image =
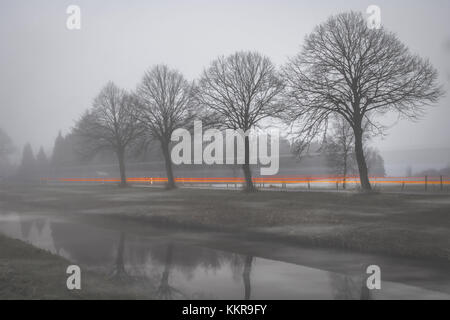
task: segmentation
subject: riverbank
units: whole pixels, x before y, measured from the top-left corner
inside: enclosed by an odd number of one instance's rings
[[[385,194],[381,193],[367,194],[351,193],[303,192],[275,192],[267,191],[248,194],[237,191],[184,189],[169,191],[157,188],[144,188],[132,187],[124,189],[106,185],[88,186],[16,186],[0,186],[0,201],[4,209],[24,213],[40,213],[62,215],[66,214],[87,217],[109,217],[182,227],[192,230],[201,229],[224,231],[247,236],[261,237],[316,247],[335,248],[371,253],[378,253],[404,257],[410,257],[446,261],[450,261],[450,249],[448,245],[450,238],[450,195]]]
[[[116,278],[90,272],[82,272],[82,290],[68,290],[66,284],[67,277],[66,268],[73,263],[61,257],[40,249],[16,239],[11,239],[0,235],[0,300],[56,299],[60,300],[73,299],[128,299],[151,298],[150,291],[146,291],[138,282],[131,282]]]

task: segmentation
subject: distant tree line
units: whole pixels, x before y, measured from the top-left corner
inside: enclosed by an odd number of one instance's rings
[[[11,167],[10,160],[9,162],[9,157],[15,150],[15,148],[11,139],[7,133],[0,128],[0,181],[6,175]]]
[[[426,170],[416,173],[414,173],[414,176],[420,176],[418,177],[429,176],[433,177],[446,176],[450,176],[450,164],[448,164],[445,168],[439,169],[430,169]]]

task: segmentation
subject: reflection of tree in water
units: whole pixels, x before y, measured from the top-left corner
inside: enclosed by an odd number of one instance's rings
[[[50,225],[52,238],[53,238],[56,251],[58,254],[62,249],[69,254],[71,260],[85,266],[93,266],[97,267],[106,265],[110,266],[116,256],[114,245],[117,240],[117,232],[102,230],[100,233],[98,229],[83,224],[62,222],[51,222]]]
[[[44,226],[45,228],[45,223],[46,223],[45,219],[41,218],[42,219],[36,219],[36,226],[38,233],[38,234],[42,234],[43,232]]]
[[[150,297],[154,298],[153,292],[155,291],[155,287],[154,282],[149,279],[144,275],[136,271],[136,269],[130,261],[128,256],[129,246],[126,246],[126,241],[127,237],[125,232],[121,232],[120,235],[117,247],[117,253],[115,257],[113,270],[109,279],[113,283],[119,284],[121,289],[129,291],[136,295],[136,297]]]
[[[31,220],[29,219],[25,219],[19,218],[22,237],[25,239],[29,239],[31,230],[33,224]]]
[[[26,242],[28,242],[39,248],[55,253],[56,251],[50,228],[51,228],[48,219],[40,217],[21,217],[19,216],[17,221],[19,225],[18,226],[20,230],[18,230],[20,234],[20,238]]]
[[[367,279],[367,275],[364,273],[362,277],[358,277],[354,278],[349,276],[331,273],[331,281],[332,291],[334,299],[339,300],[371,300],[372,298],[370,291],[367,287],[366,283]]]
[[[251,286],[250,275],[252,266],[253,258],[252,256],[246,256],[245,259],[244,269],[243,273],[244,291],[244,299],[246,300],[250,300],[251,296]]]
[[[175,272],[182,274],[186,280],[191,281],[197,272],[205,273],[214,272],[222,267],[223,264],[231,260],[234,254],[213,250],[207,248],[172,243],[169,245],[158,242],[152,243],[144,242],[140,241],[138,245],[131,247],[128,256],[134,261],[140,261],[141,268],[140,272],[145,274],[155,280],[160,284],[158,292],[160,299],[169,299],[186,298],[186,294],[180,292],[180,290],[175,289],[169,285]],[[191,298],[195,298],[204,297],[203,293],[198,292],[189,294]],[[162,273],[157,273],[157,281],[154,276],[158,266],[162,266]]]
[[[331,275],[330,273],[332,292],[334,299],[339,300],[354,300],[358,299],[359,288],[355,282],[352,278],[344,275],[336,274],[332,273]]]
[[[157,290],[156,295],[158,299],[169,300],[174,299],[178,296],[182,298],[186,298],[186,296],[179,290],[174,287],[170,286],[169,281],[170,272],[172,265],[174,247],[171,242],[167,247],[164,268],[161,279],[160,284]]]
[[[129,277],[130,278],[126,272],[125,268],[124,259],[125,234],[126,233],[122,232],[121,231],[117,251],[117,255],[116,257],[114,269],[111,278],[117,280],[129,280]]]
[[[239,281],[242,276],[244,288],[244,300],[251,300],[251,271],[254,257],[249,255],[245,256],[235,254],[230,260],[230,264],[234,279]]]
[[[221,267],[224,261],[230,260],[232,255],[217,251],[205,248],[180,244],[176,244],[175,249],[173,252],[171,264],[173,270],[177,270],[183,274],[187,280],[192,279],[197,268],[202,268],[209,272],[214,272]],[[167,245],[155,244],[147,249],[152,261],[165,265],[167,257]]]
[[[372,300],[372,298],[371,291],[368,289],[367,284],[367,280],[369,276],[368,274],[364,273],[362,278],[361,289],[360,300]]]
[[[199,267],[205,269],[206,272],[216,272],[221,266],[224,259],[226,259],[225,254],[221,252],[200,247],[188,246],[177,246],[175,258],[175,264],[177,269],[184,274],[185,278],[190,280],[193,277],[195,269]]]
[[[142,274],[137,271],[137,268],[133,268],[134,263],[130,261],[128,252],[130,248],[126,247],[127,251],[128,271],[126,268],[125,265],[125,254],[126,234],[125,232],[121,232],[119,237],[119,241],[117,247],[117,252],[115,257],[113,269],[110,279],[125,282],[145,282],[146,277]]]
[[[50,222],[51,233],[57,252],[61,249],[68,254],[69,258],[81,266],[107,273],[110,280],[120,280],[122,285],[126,284],[135,288],[142,289],[146,288],[148,293],[157,293],[159,299],[176,299],[186,297],[177,289],[185,290],[180,287],[176,289],[171,286],[176,276],[183,275],[186,280],[190,280],[197,274],[202,273],[215,272],[231,260],[234,254],[199,247],[173,243],[170,247],[166,243],[162,243],[160,238],[155,239],[130,235],[110,230],[102,230],[82,224],[59,222]],[[241,282],[245,259],[242,259],[242,267],[239,276]]]

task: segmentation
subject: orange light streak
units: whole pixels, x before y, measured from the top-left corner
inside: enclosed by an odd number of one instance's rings
[[[302,184],[309,183],[313,184],[336,183],[343,183],[343,177],[311,176],[275,176],[271,177],[257,177],[253,178],[253,182],[259,184]],[[215,183],[219,184],[234,183],[245,183],[245,179],[242,177],[180,177],[175,178],[175,182],[184,183],[203,183],[208,184]],[[419,177],[404,178],[402,177],[371,177],[370,182],[374,184],[425,184],[425,180],[419,180]],[[41,181],[68,182],[90,182],[113,183],[120,182],[120,179],[116,178],[41,178]],[[134,183],[152,183],[167,182],[167,178],[159,177],[133,177],[127,179],[127,182]],[[440,185],[441,182],[439,177],[428,177],[427,185]],[[351,184],[356,184],[360,182],[358,177],[347,177],[344,182]],[[442,185],[450,185],[450,180],[443,180]]]

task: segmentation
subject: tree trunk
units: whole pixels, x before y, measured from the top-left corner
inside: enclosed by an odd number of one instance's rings
[[[253,184],[251,171],[250,164],[250,146],[249,137],[245,135],[245,162],[242,166],[246,183],[245,187],[245,191],[252,192],[256,191],[256,189]]]
[[[126,275],[124,261],[123,257],[124,255],[124,250],[125,236],[124,232],[121,232],[119,241],[117,254],[116,261],[116,266],[115,275],[120,278]]]
[[[162,148],[165,161],[165,165],[167,177],[168,181],[167,182],[166,188],[169,189],[173,189],[176,187],[174,179],[173,172],[171,157],[169,147],[169,143],[166,141],[161,141],[161,146]]]
[[[345,191],[346,187],[346,180],[347,172],[347,168],[348,164],[347,166],[348,151],[346,149],[345,151],[344,160],[343,177],[343,188]]]
[[[173,245],[169,243],[166,254],[164,270],[161,279],[159,287],[157,291],[157,297],[160,299],[168,300],[173,298],[173,293],[177,290],[172,288],[169,284],[169,277],[172,263]]]
[[[119,186],[122,187],[126,187],[127,183],[126,177],[125,160],[125,154],[124,150],[120,149],[117,153],[119,164],[120,177],[121,181]]]
[[[372,189],[369,179],[368,174],[368,170],[364,154],[362,139],[362,131],[361,127],[354,129],[355,139],[355,153],[358,166],[361,185],[363,191],[371,191]]]
[[[252,265],[253,257],[251,256],[246,256],[245,261],[243,274],[244,290],[244,299],[246,300],[250,300],[251,296],[251,281],[250,276]]]
[[[171,242],[168,246],[166,253],[165,264],[165,265],[161,280],[160,287],[169,287],[169,276],[172,263],[173,248],[173,244]]]

